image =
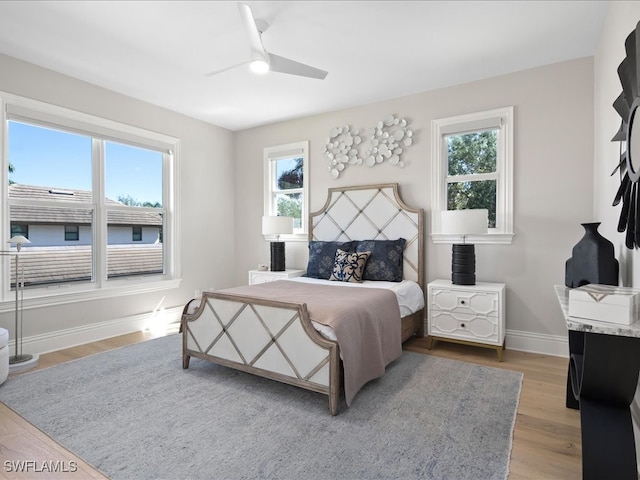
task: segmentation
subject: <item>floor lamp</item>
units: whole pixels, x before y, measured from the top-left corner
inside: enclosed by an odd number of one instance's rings
[[[15,338],[15,354],[9,357],[9,373],[15,373],[35,367],[38,363],[39,355],[23,354],[22,351],[22,306],[24,283],[24,276],[20,269],[19,258],[22,245],[31,243],[27,238],[21,235],[18,235],[11,238],[7,243],[16,245],[15,260]],[[12,251],[2,252],[11,255]]]
[[[451,278],[452,284],[461,285],[475,285],[475,245],[466,243],[466,237],[469,235],[486,234],[488,227],[488,209],[466,209],[464,210],[449,210],[441,212],[441,233],[462,236],[462,244],[456,242],[452,246],[452,269]]]
[[[285,262],[285,242],[279,241],[279,236],[283,234],[291,234],[293,231],[293,217],[277,216],[263,216],[262,221],[262,235],[275,235],[276,240],[271,242],[270,246],[271,254],[271,258],[270,271],[285,271],[286,267]]]

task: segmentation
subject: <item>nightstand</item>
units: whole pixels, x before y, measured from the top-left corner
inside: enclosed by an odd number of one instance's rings
[[[505,339],[505,285],[500,283],[491,283],[479,282],[474,285],[454,285],[448,280],[437,280],[428,284],[427,304],[428,314],[428,336],[427,349],[431,348],[434,340],[438,340],[484,347],[496,349],[499,361],[502,361],[502,355]]]
[[[305,270],[290,269],[292,270],[278,271],[270,271],[250,270],[248,273],[248,277],[249,285],[251,285],[269,282],[277,280],[285,280],[289,278],[299,277],[305,274]]]

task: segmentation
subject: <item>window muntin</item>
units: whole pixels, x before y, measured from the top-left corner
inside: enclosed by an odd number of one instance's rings
[[[435,243],[456,241],[454,237],[440,232],[440,211],[455,209],[486,208],[489,212],[489,233],[469,239],[477,243],[510,243],[513,236],[513,106],[499,109],[440,119],[432,121],[432,238]]]
[[[265,198],[264,215],[271,216],[290,216],[294,218],[294,233],[290,240],[297,237],[306,240],[308,209],[308,176],[307,172],[308,142],[299,142],[297,143],[265,148],[264,152],[265,166]]]
[[[92,298],[110,296],[123,289],[141,292],[176,286],[179,281],[179,256],[173,252],[177,239],[175,211],[175,199],[177,195],[177,185],[172,184],[175,173],[175,152],[178,147],[178,140],[164,135],[16,96],[0,92],[0,104],[4,103],[4,128],[0,126],[1,140],[8,146],[3,150],[10,154],[3,157],[4,196],[0,196],[9,213],[9,221],[0,226],[5,233],[11,224],[22,223],[20,215],[38,213],[67,215],[71,212],[81,210],[90,220],[86,223],[79,223],[79,241],[64,248],[83,249],[82,256],[88,255],[89,273],[68,276],[78,288],[61,290],[60,295],[79,294]],[[108,275],[107,211],[123,205],[105,198],[107,144],[119,145],[126,149],[152,151],[161,174],[160,186],[155,185],[162,195],[151,203],[157,207],[140,207],[140,210],[150,210],[157,220],[148,230],[143,228],[143,238],[166,239],[155,243],[160,247],[161,266],[141,275],[136,271],[121,276],[137,278],[136,282],[117,283],[116,276]],[[24,181],[19,175],[27,170],[16,168],[11,159],[20,159],[12,154],[10,146],[20,145],[21,136],[11,136],[17,130],[15,124],[27,125],[20,132],[47,131],[49,135],[88,139],[83,146],[89,145],[88,162],[81,158],[79,172],[75,172],[75,168],[64,168],[64,157],[58,156],[52,161],[63,180],[51,187],[51,176],[33,180],[40,189],[46,189],[46,195],[35,196],[31,193],[17,192],[22,186],[17,181]],[[50,291],[39,292],[33,288],[27,291],[27,297],[32,304],[55,303]],[[35,257],[38,240],[33,238],[41,227],[35,228],[28,223],[31,243],[23,251],[23,258]],[[0,261],[4,274],[1,279],[0,300],[7,300],[9,268],[4,256]],[[38,284],[47,286],[59,283],[68,283],[68,279],[42,279],[36,267],[31,286]],[[58,225],[58,242],[63,242],[62,225]],[[101,292],[107,281],[111,284],[108,290]],[[89,172],[86,189],[86,164]],[[131,222],[129,224],[129,241],[131,241]],[[64,250],[58,246],[45,248]],[[68,152],[77,152],[72,147]],[[45,264],[49,259],[40,261]]]
[[[132,226],[132,241],[135,242],[141,242],[142,240],[142,228],[138,226],[134,226],[133,228]]]

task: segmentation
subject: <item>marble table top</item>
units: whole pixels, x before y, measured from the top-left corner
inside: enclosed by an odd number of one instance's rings
[[[569,295],[570,288],[563,285],[555,285],[554,288],[568,328],[570,330],[621,336],[636,337],[640,337],[640,321],[636,321],[630,325],[623,325],[574,317],[568,315]]]

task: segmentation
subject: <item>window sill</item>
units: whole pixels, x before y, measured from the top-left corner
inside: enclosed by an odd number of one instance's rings
[[[308,242],[308,233],[299,233],[301,234],[280,235],[280,241],[287,242]],[[263,235],[264,240],[268,242],[272,242],[276,240],[275,236],[271,235]]]
[[[24,310],[48,307],[92,300],[112,298],[177,288],[181,285],[181,278],[171,280],[149,281],[143,283],[125,280],[119,281],[117,285],[100,288],[90,287],[85,290],[81,289],[76,286],[56,286],[49,288],[29,290],[25,290],[22,306]],[[15,312],[15,298],[0,302],[0,313]],[[9,297],[16,294],[12,292]]]
[[[437,233],[432,233],[431,238],[434,244],[452,244],[456,243],[483,244],[511,244],[514,234],[512,233],[491,233],[483,235],[467,235],[463,243],[461,235],[456,235]]]

